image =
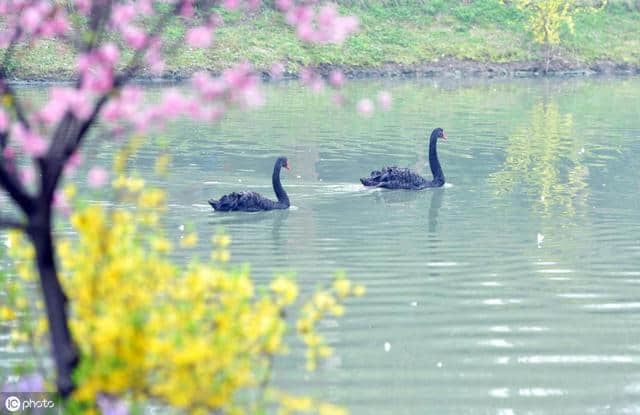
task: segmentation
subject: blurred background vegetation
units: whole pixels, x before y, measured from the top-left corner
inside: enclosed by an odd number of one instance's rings
[[[635,71],[640,65],[640,0],[542,0],[534,2],[521,0],[337,0],[341,13],[359,16],[361,31],[347,40],[344,46],[305,46],[298,41],[293,29],[286,25],[281,15],[274,10],[272,2],[266,1],[261,9],[248,16],[242,12],[219,11],[226,24],[217,31],[215,44],[208,50],[183,48],[168,58],[166,77],[186,76],[198,69],[221,70],[242,59],[248,59],[260,70],[267,72],[273,63],[283,61],[289,73],[295,73],[303,66],[339,65],[348,68],[384,68],[393,72],[426,64],[445,65],[452,70],[477,63],[502,65],[509,72],[534,66],[559,70],[593,67],[604,62],[611,66]],[[10,67],[13,77],[23,79],[64,78],[72,73],[74,57],[66,44],[45,41],[18,51]],[[166,37],[178,39],[191,23],[183,20],[171,26],[166,33]],[[540,33],[540,23],[545,19],[557,20],[555,34]]]

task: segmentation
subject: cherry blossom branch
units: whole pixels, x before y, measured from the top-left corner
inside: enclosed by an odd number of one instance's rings
[[[19,206],[25,214],[29,215],[35,210],[35,201],[33,197],[28,194],[21,183],[14,174],[8,171],[5,165],[4,161],[0,161],[0,183],[5,189],[10,196]]]

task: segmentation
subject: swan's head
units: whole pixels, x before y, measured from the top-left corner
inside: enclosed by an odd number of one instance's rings
[[[447,137],[445,134],[443,129],[441,128],[437,128],[433,130],[431,134],[431,139],[438,139],[440,138],[446,141]]]
[[[276,162],[279,167],[282,168],[284,167],[286,170],[290,170],[290,168],[288,164],[288,161],[286,157],[279,157]]]

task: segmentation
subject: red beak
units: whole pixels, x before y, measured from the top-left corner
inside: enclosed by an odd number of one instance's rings
[[[446,134],[444,134],[444,131],[442,137],[446,142],[447,138]]]
[[[289,165],[287,164],[283,166],[285,169],[289,171],[290,169]]]

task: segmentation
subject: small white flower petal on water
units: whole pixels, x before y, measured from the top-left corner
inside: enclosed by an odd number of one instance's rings
[[[238,182],[242,182],[242,179],[238,179]]]
[[[437,362],[437,366],[438,368],[442,368],[443,367],[443,363],[441,362]]]
[[[184,225],[180,225],[179,228],[180,231],[183,232],[185,228]]]
[[[389,352],[391,349],[391,344],[389,342],[385,342],[384,347],[385,352]]]
[[[412,301],[410,304],[411,306],[416,307],[418,304],[418,302],[416,301]]]
[[[544,235],[543,235],[540,233],[538,233],[537,236],[537,244],[540,249],[542,243],[544,240]]]
[[[585,149],[583,148],[581,148],[580,153],[583,154],[585,153]]]
[[[295,176],[299,179],[301,178],[301,175],[299,175]]]

